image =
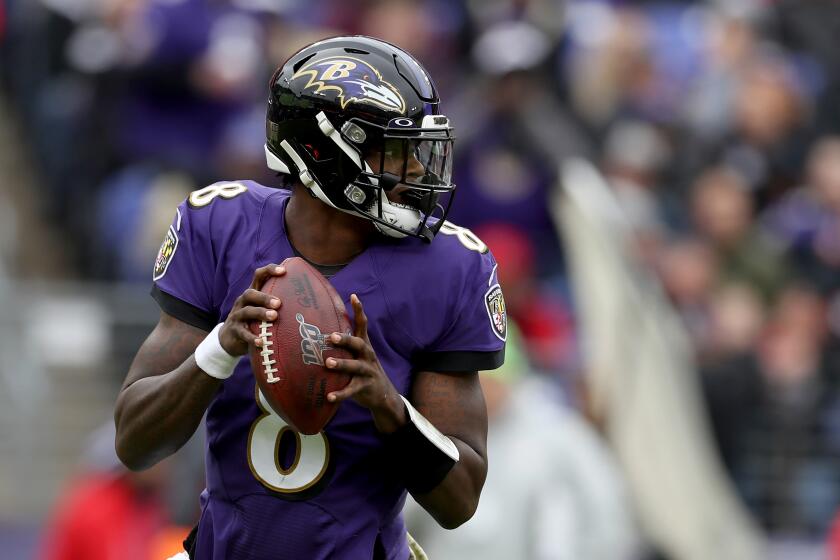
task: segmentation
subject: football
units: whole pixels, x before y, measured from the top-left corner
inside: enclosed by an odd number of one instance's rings
[[[281,263],[286,269],[285,275],[268,279],[260,290],[280,299],[281,303],[276,321],[251,322],[250,329],[264,340],[262,347],[253,347],[250,356],[253,371],[260,390],[274,411],[298,432],[309,435],[316,434],[322,430],[337,411],[338,403],[327,402],[327,394],[345,387],[350,381],[350,375],[329,370],[323,365],[328,357],[353,358],[345,349],[332,347],[327,338],[334,332],[352,333],[351,326],[343,301],[328,280],[302,258],[292,257]]]

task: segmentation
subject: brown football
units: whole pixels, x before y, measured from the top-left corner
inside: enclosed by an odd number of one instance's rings
[[[328,280],[302,258],[292,257],[281,263],[286,269],[285,275],[268,279],[260,290],[278,297],[281,301],[277,319],[272,322],[251,322],[250,327],[252,332],[264,339],[262,348],[252,348],[250,356],[253,371],[259,388],[274,411],[300,433],[311,435],[321,431],[337,411],[338,403],[328,403],[326,396],[331,392],[344,388],[350,381],[350,375],[329,370],[323,365],[328,357],[351,358],[350,353],[344,349],[332,347],[326,338],[334,332],[352,333],[351,326],[343,301]]]

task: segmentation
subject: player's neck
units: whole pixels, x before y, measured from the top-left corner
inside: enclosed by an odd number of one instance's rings
[[[326,265],[347,263],[360,253],[369,245],[371,237],[375,234],[375,230],[369,222],[334,209],[313,197],[301,187],[294,189],[286,209],[285,220],[287,234],[292,245],[303,257],[312,262]]]

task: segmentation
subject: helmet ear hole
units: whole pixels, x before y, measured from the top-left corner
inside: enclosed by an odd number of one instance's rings
[[[319,161],[321,159],[320,155],[320,151],[311,144],[307,143],[308,144],[304,144],[305,149],[306,149],[315,161]]]

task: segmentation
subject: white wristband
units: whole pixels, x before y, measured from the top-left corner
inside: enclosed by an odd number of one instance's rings
[[[194,354],[195,360],[198,366],[207,374],[212,377],[222,380],[229,378],[233,373],[235,367],[241,357],[228,354],[219,341],[219,333],[224,323],[219,323],[196,348]]]
[[[409,421],[413,423],[422,435],[426,438],[441,451],[448,456],[455,462],[459,462],[459,452],[453,441],[441,432],[427,419],[418,411],[411,404],[403,395],[400,395],[405,404],[409,417]]]

